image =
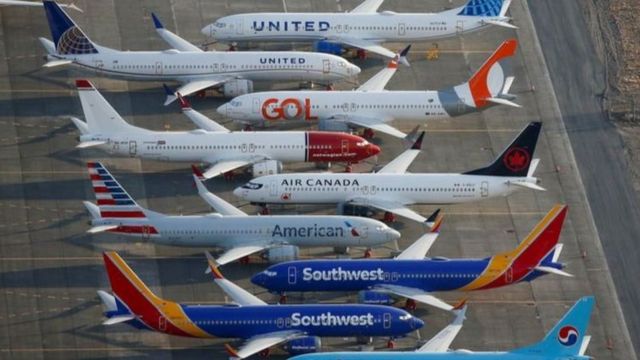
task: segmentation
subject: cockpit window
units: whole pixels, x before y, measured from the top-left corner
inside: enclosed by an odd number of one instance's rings
[[[369,144],[368,143],[367,141],[362,141],[355,144],[357,145],[355,146],[359,147],[363,147]]]
[[[256,183],[250,182],[249,182],[242,186],[242,188],[247,189],[253,190],[257,190],[263,187],[263,184]]]
[[[230,102],[231,106],[236,107],[238,107],[242,105],[242,102],[240,101],[235,100]]]
[[[218,28],[222,28],[226,27],[226,23],[222,22],[216,22],[215,21],[214,26]]]
[[[399,316],[399,319],[402,321],[406,321],[410,319],[411,319],[412,315],[408,314],[404,315]]]

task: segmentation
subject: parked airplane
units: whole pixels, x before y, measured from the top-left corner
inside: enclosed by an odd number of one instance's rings
[[[298,255],[298,247],[372,247],[396,240],[400,237],[400,233],[379,221],[356,216],[304,215],[250,216],[207,190],[198,178],[194,175],[199,194],[217,213],[187,216],[174,216],[158,213],[141,207],[135,201],[101,163],[88,163],[88,170],[98,205],[85,201],[84,205],[92,216],[90,233],[106,232],[137,237],[165,245],[214,248],[222,248],[227,251],[216,260],[219,266],[243,258],[252,254],[264,252],[266,259],[272,262],[284,261],[296,259]]]
[[[279,173],[283,162],[357,162],[379,153],[380,148],[360,137],[351,134],[315,131],[247,132],[232,132],[210,119],[192,109],[188,110],[190,117],[198,119],[208,127],[190,131],[151,131],[128,124],[87,80],[77,80],[76,82],[86,122],[74,117],[71,118],[81,134],[79,148],[97,147],[115,155],[167,161],[174,161],[210,164],[203,176],[208,179],[250,165],[254,175]]]
[[[340,207],[352,205],[376,208],[387,212],[385,218],[390,220],[396,214],[420,222],[426,221],[424,217],[406,206],[414,204],[444,204],[470,202],[495,197],[508,195],[521,188],[544,190],[533,175],[539,161],[532,158],[542,123],[532,121],[517,137],[491,164],[485,167],[460,174],[454,173],[406,173],[407,169],[420,151],[424,131],[419,137],[413,146],[375,173],[306,173],[271,175],[256,178],[233,191],[236,196],[256,204],[283,203],[338,203]]]
[[[516,96],[509,94],[514,78],[505,63],[506,59],[515,55],[517,44],[515,39],[504,41],[498,48],[466,83],[436,91],[387,91],[385,87],[396,71],[398,62],[406,56],[409,46],[389,62],[388,66],[354,91],[273,91],[252,93],[237,97],[216,109],[219,113],[242,123],[262,126],[283,121],[317,122],[320,130],[347,131],[353,128],[365,127],[365,137],[373,136],[373,129],[398,137],[405,137],[403,133],[389,124],[395,120],[424,121],[455,117],[469,113],[483,110],[493,105],[499,104],[519,107],[513,100]]]
[[[331,82],[356,76],[360,71],[358,67],[337,56],[327,54],[303,52],[206,52],[164,28],[157,17],[152,15],[158,33],[173,49],[162,51],[121,51],[104,47],[92,42],[54,0],[43,0],[52,35],[53,41],[43,38],[39,39],[47,51],[49,62],[43,66],[50,67],[72,64],[105,76],[129,80],[176,81],[183,84],[175,92],[186,96],[211,87],[220,88],[226,97],[232,97],[253,91],[253,81],[314,81]],[[169,96],[165,105],[175,100],[177,96]]]
[[[438,291],[471,291],[500,287],[524,281],[530,281],[546,274],[570,275],[562,270],[563,265],[557,261],[563,247],[558,241],[567,210],[566,206],[556,205],[515,249],[482,259],[448,259],[440,257],[425,259],[426,254],[438,235],[439,220],[431,232],[424,235],[394,259],[366,259],[358,260],[344,259],[291,261],[274,265],[252,277],[251,282],[275,293],[322,291],[359,291],[359,298],[362,303],[391,304],[395,302],[389,294],[408,298],[406,309],[414,310],[416,301],[450,311],[453,307],[431,294]]]
[[[421,320],[402,310],[387,306],[339,304],[269,305],[240,287],[225,279],[216,267],[215,263],[208,253],[209,265],[216,282],[233,301],[234,305],[186,305],[159,298],[150,290],[116,252],[105,252],[103,256],[113,295],[101,290],[97,292],[105,307],[106,325],[128,323],[134,326],[172,335],[201,338],[240,338],[245,343],[237,350],[226,344],[227,351],[236,359],[243,359],[260,352],[264,354],[273,346],[284,345],[293,354],[317,351],[320,347],[320,337],[399,337],[421,328],[425,324]]]
[[[509,351],[475,352],[468,350],[449,350],[451,344],[462,327],[464,313],[458,316],[454,322],[438,334],[423,346],[414,352],[341,352],[300,355],[289,359],[292,360],[430,360],[472,360],[476,359],[497,360],[586,360],[593,359],[585,354],[592,336],[586,334],[594,304],[594,299],[591,295],[580,299],[546,335],[543,340],[535,344]]]
[[[469,0],[467,5],[438,13],[396,13],[392,11],[376,12],[384,0],[365,0],[362,4],[349,12],[341,13],[249,13],[226,16],[203,28],[202,33],[222,42],[273,41],[315,41],[317,49],[327,48],[333,52],[339,53],[340,48],[333,48],[337,44],[372,52],[392,59],[395,54],[381,44],[385,42],[403,42],[433,40],[459,35],[494,25],[511,28],[517,28],[508,22],[510,18],[505,15],[512,0]]]

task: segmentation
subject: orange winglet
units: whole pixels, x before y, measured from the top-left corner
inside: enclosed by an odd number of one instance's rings
[[[432,226],[430,231],[435,233],[439,232],[441,226],[443,221],[444,216],[440,214],[439,214],[436,219],[433,226]]]
[[[455,305],[452,310],[461,310],[466,304],[468,299],[466,298],[464,298]]]
[[[226,343],[224,345],[225,349],[230,356],[234,357],[238,357],[238,353],[236,349],[231,346],[230,344]]]

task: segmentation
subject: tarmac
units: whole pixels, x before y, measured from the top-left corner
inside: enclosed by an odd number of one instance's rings
[[[73,83],[77,77],[88,77],[128,122],[147,128],[172,130],[194,128],[176,107],[163,107],[164,93],[160,84],[111,80],[67,69],[41,70],[44,52],[36,37],[51,37],[41,8],[1,7],[0,12],[0,359],[130,359],[154,357],[158,359],[227,358],[222,345],[226,339],[185,339],[134,329],[124,325],[102,326],[102,308],[95,291],[110,289],[100,252],[116,249],[158,296],[187,303],[224,303],[229,301],[204,272],[206,265],[202,249],[166,247],[135,239],[104,234],[93,236],[86,234],[88,217],[81,201],[95,199],[84,165],[88,161],[102,160],[137,201],[155,211],[173,214],[195,214],[210,211],[194,189],[188,164],[151,162],[124,158],[110,158],[96,150],[75,150],[78,134],[67,116],[83,116]],[[476,169],[493,159],[528,122],[540,120],[544,124],[536,155],[542,161],[536,173],[547,192],[521,191],[509,197],[471,204],[442,207],[446,218],[440,236],[428,255],[450,257],[484,257],[514,248],[556,202],[570,205],[561,240],[565,245],[561,258],[574,278],[546,276],[533,282],[471,294],[437,293],[439,297],[452,303],[468,296],[469,308],[465,325],[452,347],[473,350],[507,350],[538,341],[580,296],[595,294],[597,303],[589,331],[593,338],[587,354],[599,359],[635,359],[635,355],[602,245],[610,241],[596,224],[581,175],[583,168],[577,166],[566,110],[554,93],[561,93],[556,78],[552,83],[541,48],[526,2],[514,1],[510,13],[519,30],[496,28],[438,42],[438,59],[428,61],[427,54],[434,54],[434,43],[415,43],[409,56],[411,68],[401,67],[387,89],[437,89],[464,82],[505,38],[518,37],[520,49],[512,64],[517,78],[512,89],[522,109],[495,107],[484,112],[455,119],[429,122],[422,153],[410,168],[412,172],[452,172]],[[149,12],[156,12],[168,28],[196,44],[208,42],[199,32],[203,26],[224,15],[254,11],[344,11],[355,7],[359,1],[179,1],[115,1],[111,2],[79,1],[84,13],[69,13],[94,42],[122,50],[159,50],[168,48],[154,31]],[[453,319],[449,313],[420,305],[415,314],[427,322],[424,330],[398,341],[398,349],[413,350],[417,342],[430,338]],[[267,265],[255,256],[249,265],[231,264],[221,269],[227,277],[273,304],[278,298],[251,284],[247,279]],[[385,2],[382,8],[399,12],[438,11],[465,1],[438,0],[424,3],[397,0]],[[240,173],[234,180],[215,179],[207,182],[208,188],[247,212],[256,213],[255,208],[234,198],[231,190],[251,177]],[[374,139],[384,150],[378,158],[355,166],[355,171],[369,171],[376,163],[384,165],[403,150],[401,141],[380,134]],[[220,97],[193,98],[193,107],[232,129],[240,128],[217,114],[215,108],[226,100]],[[400,218],[392,225],[404,235],[398,246],[404,249],[422,234],[422,226]],[[312,294],[291,297],[291,301],[354,302],[355,294]],[[364,69],[359,81],[365,81],[384,66],[385,61],[372,55],[367,60],[353,60]],[[274,213],[331,213],[335,207],[290,206],[273,208]],[[323,339],[324,350],[358,349],[354,339]],[[304,257],[333,256],[330,249],[302,250]],[[296,88],[297,84],[258,84],[257,89]],[[312,164],[285,165],[286,171],[310,171]],[[417,123],[397,121],[394,126],[408,132]],[[277,45],[251,44],[252,48],[291,48],[291,44]],[[387,256],[394,247],[374,250],[375,256]],[[610,258],[612,270],[629,265]],[[434,206],[416,206],[422,214],[432,213]],[[375,339],[374,348],[384,348],[387,339]],[[288,358],[282,351],[274,350],[273,359]],[[362,249],[352,249],[351,256],[362,257]],[[578,61],[571,53],[555,55]],[[387,44],[392,49],[401,49],[405,44]],[[356,85],[341,83],[337,88],[350,88]],[[341,164],[334,164],[333,171],[342,171]]]

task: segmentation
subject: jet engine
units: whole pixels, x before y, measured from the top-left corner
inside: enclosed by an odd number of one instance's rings
[[[276,160],[267,160],[257,163],[252,166],[252,173],[254,177],[277,174],[282,172],[283,167],[281,162]]]
[[[292,261],[297,259],[299,255],[299,249],[297,246],[289,245],[284,245],[276,247],[267,250],[265,255],[266,259],[269,263],[276,263],[288,261]]]
[[[237,80],[232,80],[224,83],[222,87],[223,91],[225,97],[233,98],[242,95],[253,92],[253,82],[249,80],[241,79],[235,79]]]
[[[391,296],[387,294],[379,292],[373,291],[363,290],[358,293],[358,303],[364,304],[379,305],[391,305],[395,303],[395,299]]]
[[[351,132],[351,128],[349,126],[345,121],[337,120],[325,119],[321,119],[318,123],[318,129],[322,131],[343,132],[347,133]]]
[[[310,336],[288,341],[283,347],[283,349],[292,355],[298,355],[317,352],[321,350],[321,338],[314,336]]]
[[[334,55],[341,56],[343,51],[343,48],[341,44],[332,42],[324,41],[317,41],[313,44],[313,48],[315,52],[325,53]]]

